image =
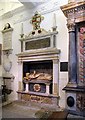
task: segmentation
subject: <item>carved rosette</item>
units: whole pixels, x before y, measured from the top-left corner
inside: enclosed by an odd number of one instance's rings
[[[41,90],[41,86],[39,84],[35,84],[33,88],[34,88],[34,91],[39,92]]]
[[[77,108],[81,111],[85,110],[85,94],[84,94],[78,93],[80,94],[77,94],[76,102]]]

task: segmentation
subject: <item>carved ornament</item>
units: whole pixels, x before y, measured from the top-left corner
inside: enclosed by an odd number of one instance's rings
[[[77,101],[76,99],[77,108],[82,111],[85,110],[85,95],[80,93],[81,94],[77,94]]]
[[[40,27],[40,25],[42,21],[44,18],[43,16],[36,11],[30,22],[32,24],[33,28],[33,30],[29,33],[28,37],[29,35],[29,37],[38,35],[42,34],[46,34],[47,32],[47,31]]]
[[[73,2],[63,6],[61,6],[61,9],[66,17],[70,19],[73,19],[71,18],[75,17],[75,22],[80,22],[85,21],[85,1],[81,1],[83,2]]]
[[[67,20],[67,27],[70,33],[70,31],[75,31],[75,21],[71,21]]]
[[[33,88],[34,88],[34,91],[39,92],[41,90],[41,86],[39,84],[35,84]]]

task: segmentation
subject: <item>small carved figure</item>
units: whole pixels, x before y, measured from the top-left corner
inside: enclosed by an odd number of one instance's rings
[[[6,23],[4,29],[5,30],[11,28],[10,24],[8,23]]]

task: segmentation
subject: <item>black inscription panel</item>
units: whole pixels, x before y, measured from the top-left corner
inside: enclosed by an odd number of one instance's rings
[[[38,49],[43,48],[50,47],[50,38],[46,38],[42,39],[36,40],[25,42],[25,50]]]

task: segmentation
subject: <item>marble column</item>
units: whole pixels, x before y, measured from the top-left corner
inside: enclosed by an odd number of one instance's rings
[[[59,93],[58,89],[59,83],[59,68],[58,70],[59,67],[58,62],[58,58],[57,60],[53,60],[53,95],[56,95],[56,97]]]
[[[28,83],[26,83],[25,93],[26,91],[27,93],[29,88],[28,87]]]
[[[20,60],[20,62],[18,62],[18,90],[22,91],[23,89],[23,81],[22,83],[23,75],[23,64]]]
[[[69,62],[68,66],[69,72],[68,70],[69,75],[69,79],[68,86],[71,87],[76,87],[77,86],[76,82],[77,84],[77,50],[76,45],[77,47],[76,43],[77,45],[76,40],[76,35],[75,26],[75,22],[74,21],[69,23],[68,21],[67,25],[69,33]]]
[[[50,94],[50,83],[46,83],[46,94]]]

